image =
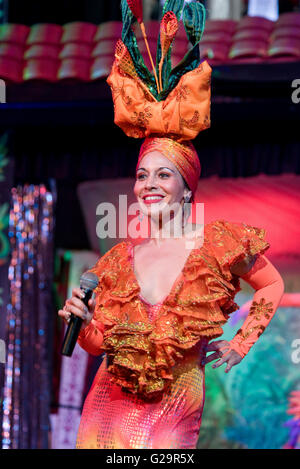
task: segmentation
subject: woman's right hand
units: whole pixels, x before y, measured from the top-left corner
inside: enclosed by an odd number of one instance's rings
[[[71,313],[83,319],[81,330],[88,326],[91,321],[92,320],[95,306],[95,299],[90,299],[88,303],[88,309],[82,301],[85,295],[80,288],[74,288],[72,291],[72,297],[65,302],[63,309],[58,311],[58,315],[63,318],[63,319],[66,324],[70,321]]]

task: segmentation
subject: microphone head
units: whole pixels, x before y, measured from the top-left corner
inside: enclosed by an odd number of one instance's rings
[[[80,288],[82,288],[86,290],[93,290],[98,286],[99,280],[96,274],[95,274],[91,272],[87,271],[80,277]]]

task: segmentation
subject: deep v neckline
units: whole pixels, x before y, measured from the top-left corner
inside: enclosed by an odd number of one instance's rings
[[[196,247],[192,249],[187,257],[183,266],[180,272],[173,283],[170,289],[169,293],[167,293],[165,297],[159,302],[153,304],[146,299],[141,293],[141,288],[134,269],[134,244],[130,241],[128,241],[128,247],[129,261],[133,277],[135,281],[138,288],[139,293],[138,295],[141,300],[152,308],[160,306],[161,307],[166,303],[167,299],[171,296],[178,285],[182,279],[187,266],[191,258],[195,251],[201,249],[201,247]],[[203,237],[204,235],[204,228],[203,230]]]

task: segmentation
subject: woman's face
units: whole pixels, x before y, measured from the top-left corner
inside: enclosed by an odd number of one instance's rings
[[[162,213],[171,205],[177,203],[179,207],[186,195],[191,194],[191,191],[187,188],[181,175],[173,163],[158,151],[153,151],[144,156],[140,163],[136,173],[136,182],[134,188],[134,192],[143,213],[148,216]]]

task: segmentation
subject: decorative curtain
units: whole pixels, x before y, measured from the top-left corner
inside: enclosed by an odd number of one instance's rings
[[[11,194],[12,203],[9,221],[9,234],[11,242],[11,261],[9,267],[10,301],[7,306],[7,357],[5,367],[2,430],[2,449],[44,449],[48,447],[51,382],[51,363],[53,310],[52,306],[53,242],[54,214],[53,216],[54,196],[44,185],[26,185],[13,188]]]
[[[6,355],[6,345],[5,341],[6,337],[6,320],[6,307],[9,295],[8,269],[10,257],[10,246],[8,234],[9,209],[10,203],[10,189],[12,184],[14,161],[8,153],[7,143],[8,139],[8,133],[4,133],[0,139],[0,403],[2,404],[3,400],[4,367]],[[0,423],[2,420],[2,405],[0,407]]]

